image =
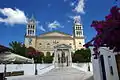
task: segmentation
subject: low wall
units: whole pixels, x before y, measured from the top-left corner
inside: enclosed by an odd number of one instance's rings
[[[72,63],[72,67],[78,69],[82,71],[88,72],[92,72],[93,74],[93,68],[92,63],[87,64],[89,63]],[[90,71],[88,71],[88,66],[90,66]]]
[[[19,71],[24,71],[24,75],[35,75],[35,64],[7,64],[6,67],[6,72],[10,72]],[[37,69],[38,75],[42,74],[54,68],[54,65],[52,64],[37,64]],[[3,73],[5,68],[5,66],[6,65],[2,64],[0,66],[0,73]]]

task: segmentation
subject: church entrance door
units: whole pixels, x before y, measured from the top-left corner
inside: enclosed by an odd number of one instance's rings
[[[68,66],[68,55],[64,54],[66,53],[62,51],[63,52],[59,55],[58,53],[58,61],[59,65],[58,63],[59,67],[63,67]],[[61,55],[61,56],[60,57],[60,55]]]
[[[63,44],[64,45],[60,45],[55,48],[55,53],[54,60],[55,66],[60,67],[65,67],[70,66],[72,62],[71,53],[70,48],[72,47],[67,46]]]

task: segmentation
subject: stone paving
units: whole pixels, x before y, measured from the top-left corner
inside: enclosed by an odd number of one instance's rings
[[[92,74],[88,72],[88,73],[78,70],[74,68],[69,67],[65,67],[63,68],[56,68],[44,74],[35,76],[31,76],[17,77],[16,78],[14,77],[10,79],[10,78],[7,80],[93,80],[93,75]]]

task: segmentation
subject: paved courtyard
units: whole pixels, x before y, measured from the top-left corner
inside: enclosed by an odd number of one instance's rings
[[[64,68],[66,67],[62,68],[56,68],[44,74],[35,76],[31,76],[17,77],[12,77],[7,80],[93,80],[93,75],[91,73],[87,73],[76,69],[74,68],[68,67]]]

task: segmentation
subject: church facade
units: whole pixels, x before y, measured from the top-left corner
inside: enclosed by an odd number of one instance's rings
[[[30,20],[29,18],[29,20],[26,27],[25,43],[26,48],[27,47],[32,47],[39,51],[44,53],[45,56],[47,52],[50,52],[52,56],[53,52],[54,54],[55,46],[57,46],[63,44],[70,46],[71,46],[71,52],[75,52],[73,51],[83,48],[84,42],[85,44],[85,39],[83,33],[83,28],[82,23],[81,25],[79,21],[77,18],[74,22],[73,27],[73,33],[72,35],[64,33],[64,32],[55,31],[44,33],[40,35],[36,35],[36,22],[33,16]]]
[[[37,28],[35,20],[33,17],[28,21],[26,29],[25,42],[25,46],[28,47],[32,47],[36,49],[38,51],[43,52],[45,57],[48,52],[52,55],[54,54],[54,58],[53,63],[54,63],[56,67],[63,66],[71,66],[72,64],[72,60],[71,53],[79,49],[83,48],[83,47],[85,40],[83,33],[83,27],[81,23],[80,25],[79,19],[75,19],[73,26],[73,33],[72,35],[64,33],[64,32],[55,31],[44,33],[40,35],[36,35],[36,26]]]

